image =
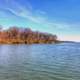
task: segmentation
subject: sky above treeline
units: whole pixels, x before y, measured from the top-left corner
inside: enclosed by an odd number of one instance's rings
[[[80,42],[80,0],[0,0],[0,25],[4,27],[2,28],[8,28],[12,26],[27,27],[31,28],[31,29],[39,31],[46,32],[50,33],[55,34],[59,37],[59,39],[63,40],[78,41]]]

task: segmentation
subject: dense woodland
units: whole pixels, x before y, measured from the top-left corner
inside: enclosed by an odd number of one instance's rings
[[[24,28],[12,27],[8,28],[10,29],[7,29],[3,30],[5,29],[0,29],[0,44],[31,44],[35,43],[33,44],[42,43],[54,43],[58,42],[57,37],[56,35],[48,34],[49,33],[44,33],[36,31],[32,31],[32,30],[28,28]]]

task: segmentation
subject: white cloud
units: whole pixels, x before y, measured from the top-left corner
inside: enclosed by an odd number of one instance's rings
[[[30,10],[32,9],[30,5],[30,3],[27,9],[26,7],[25,7],[14,1],[10,3],[9,1],[10,5],[8,5],[7,10],[9,10],[9,11],[17,16],[24,17],[22,18],[28,19],[34,22],[38,23],[42,23],[45,19],[44,17],[38,16],[34,16],[32,11]],[[29,8],[30,8],[30,9],[29,10]]]
[[[9,8],[8,9],[8,10],[17,16],[19,16],[23,18],[27,19],[34,22],[35,23],[42,24],[49,27],[50,28],[51,27],[59,29],[66,29],[64,28],[69,29],[70,29],[71,26],[69,24],[63,23],[52,22],[48,21],[49,20],[45,17],[38,15],[40,16],[36,16],[32,15],[32,12],[28,11],[30,10],[25,9],[20,6],[19,9],[20,10],[16,10]],[[21,7],[21,8],[20,9],[20,7]]]
[[[46,15],[46,12],[44,11],[39,10],[35,10],[33,13],[32,8],[32,7],[30,3],[27,1],[27,4],[29,4],[25,6],[19,3],[15,0],[5,0],[7,4],[6,9],[8,10],[15,15],[29,20],[35,23],[41,24],[49,27],[50,29],[50,27],[54,29],[54,28],[59,29],[63,29],[61,30],[66,29],[70,29],[73,25],[68,24],[64,23],[61,23],[52,21],[52,22],[48,20],[48,17],[44,15]],[[8,4],[9,4],[9,5],[8,6]]]

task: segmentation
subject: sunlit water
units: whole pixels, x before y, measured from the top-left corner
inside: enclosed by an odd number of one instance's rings
[[[42,44],[26,45],[0,45],[0,80],[80,80],[80,43],[63,43],[61,44]]]

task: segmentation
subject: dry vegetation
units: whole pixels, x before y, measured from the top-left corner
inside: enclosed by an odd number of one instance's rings
[[[35,43],[33,44],[44,43],[54,43],[58,42],[57,37],[58,36],[46,33],[42,33],[37,31],[32,31],[31,29],[27,28],[20,28],[16,27],[12,27],[10,28],[5,30],[1,29],[0,32],[0,44],[31,44]]]

